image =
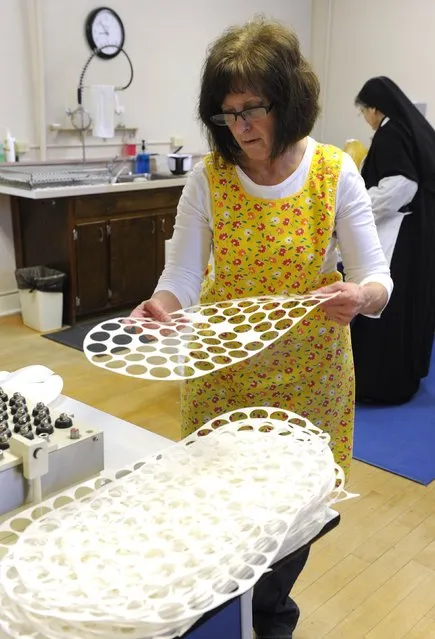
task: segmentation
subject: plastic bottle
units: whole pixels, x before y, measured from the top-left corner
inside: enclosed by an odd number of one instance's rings
[[[141,148],[141,152],[137,154],[136,160],[135,171],[137,173],[150,173],[150,155],[146,151],[145,140],[142,140]]]
[[[6,161],[9,162],[14,162],[16,161],[15,150],[15,141],[8,130],[6,134],[6,137],[4,142],[5,150]]]

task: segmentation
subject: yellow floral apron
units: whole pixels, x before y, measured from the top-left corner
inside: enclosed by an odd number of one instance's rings
[[[340,151],[334,147],[318,144],[315,150],[306,182],[300,191],[289,197],[269,201],[252,197],[244,191],[234,166],[221,163],[216,168],[211,155],[205,159],[212,201],[214,224],[213,252],[215,268],[209,269],[203,284],[200,302],[205,303],[269,294],[307,294],[320,287],[341,279],[338,271],[322,275],[321,270],[334,227],[336,191],[342,156]],[[348,473],[352,454],[352,439],[354,415],[354,387],[353,364],[349,329],[327,319],[324,311],[319,308],[311,312],[291,330],[263,351],[248,359],[200,378],[184,382],[182,390],[182,435],[186,436],[214,417],[230,410],[251,406],[272,406],[291,410],[307,418],[317,426],[330,434],[336,462]]]

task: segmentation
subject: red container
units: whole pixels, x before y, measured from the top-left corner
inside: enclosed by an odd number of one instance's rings
[[[131,143],[127,143],[122,145],[121,154],[124,157],[135,157],[136,155],[136,144]]]

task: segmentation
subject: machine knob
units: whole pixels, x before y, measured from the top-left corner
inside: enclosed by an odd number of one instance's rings
[[[26,404],[26,401],[22,394],[18,392],[15,392],[9,401],[9,405],[12,406],[16,404],[17,403],[22,404]]]
[[[1,433],[0,436],[0,450],[5,450],[9,448],[9,438],[7,434],[5,433]]]
[[[34,439],[34,435],[31,429],[31,425],[27,423],[20,428],[20,435],[27,438],[28,440]]]
[[[21,433],[22,435],[21,431],[23,427],[27,427],[30,432],[32,429],[30,422],[30,419],[28,415],[24,415],[26,416],[20,416],[14,424],[14,432],[17,433]]]
[[[32,414],[32,416],[36,416],[43,411],[46,410],[48,414],[48,409],[46,405],[42,402],[38,402],[33,409]]]
[[[0,424],[0,435],[6,434],[9,439],[12,435],[11,431],[8,426],[8,424],[4,423],[5,424]]]
[[[16,412],[13,418],[13,423],[19,423],[20,419],[22,423],[30,422],[30,417],[27,411],[27,409],[21,408],[16,411]]]
[[[19,402],[14,404],[14,405],[10,407],[10,411],[11,415],[14,415],[21,411],[22,412],[26,412],[24,413],[28,414],[28,409],[26,404],[22,402]]]
[[[34,425],[36,426],[40,424],[42,420],[47,419],[51,424],[51,418],[48,409],[44,409],[38,414],[34,417]]]
[[[62,429],[71,428],[73,424],[72,419],[65,413],[61,413],[59,417],[55,420],[55,428]]]
[[[36,426],[36,435],[46,434],[51,435],[54,431],[54,429],[51,422],[51,420],[48,416],[48,418],[44,418],[40,421],[39,425]]]

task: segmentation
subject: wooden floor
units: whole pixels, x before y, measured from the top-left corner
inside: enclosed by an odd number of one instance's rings
[[[372,467],[355,461],[348,490],[359,493],[360,497],[341,504],[342,521],[339,527],[314,546],[310,560],[295,589],[294,594],[303,614],[293,639],[401,639],[435,639],[435,481],[427,488]],[[57,344],[24,327],[19,316],[0,318],[0,369],[11,371],[26,365],[38,363],[46,365],[64,378],[64,394],[175,440],[180,438],[178,385],[174,382],[146,382],[123,377],[97,368],[89,364],[81,352]]]

